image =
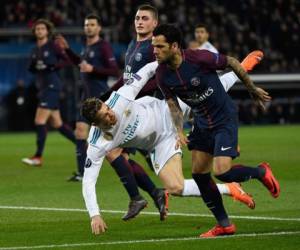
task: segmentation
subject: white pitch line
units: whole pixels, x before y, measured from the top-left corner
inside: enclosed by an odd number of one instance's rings
[[[290,235],[295,235],[300,234],[300,231],[288,231],[286,232],[276,232],[260,233],[238,234],[213,238],[186,237],[178,238],[170,238],[154,239],[140,240],[118,241],[103,242],[77,243],[50,245],[25,246],[11,247],[0,247],[0,250],[10,250],[33,249],[37,249],[54,248],[58,247],[62,248],[69,247],[67,248],[76,247],[88,246],[111,245],[133,244],[146,243],[150,243],[167,242],[180,241],[203,240],[212,240],[236,238],[251,237],[277,236]]]
[[[49,211],[53,211],[74,212],[87,212],[87,210],[86,209],[66,208],[58,208],[40,207],[36,207],[14,206],[0,206],[0,209],[5,209],[26,210],[32,210]],[[282,221],[287,221],[300,222],[300,218],[291,218],[277,217],[255,216],[248,216],[230,215],[230,218],[237,219],[258,220]],[[193,217],[214,217],[210,214],[206,214],[186,213],[181,213],[171,212],[167,214],[169,215],[167,216],[172,216]],[[102,213],[125,214],[128,211],[118,210],[101,210]],[[158,215],[158,212],[141,212],[141,214],[148,215]]]

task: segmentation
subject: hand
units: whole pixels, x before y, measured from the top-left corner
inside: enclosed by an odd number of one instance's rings
[[[271,101],[272,97],[268,95],[270,94],[261,88],[257,87],[256,87],[254,91],[252,92],[251,93],[252,98],[256,101],[259,107],[263,110],[265,110],[265,107],[264,102],[267,102]]]
[[[57,35],[54,40],[54,43],[63,50],[64,50],[69,48],[69,45],[65,38],[61,35]]]
[[[93,67],[92,65],[87,63],[86,61],[82,61],[79,65],[80,69],[80,72],[87,73],[89,73],[93,71]]]
[[[98,235],[105,232],[107,229],[106,223],[105,222],[100,215],[96,215],[91,218],[91,224],[92,232],[93,234]]]
[[[183,131],[179,131],[181,132],[178,132],[177,137],[177,141],[175,147],[176,151],[179,147],[180,148],[184,145],[186,146],[189,141],[188,140]]]

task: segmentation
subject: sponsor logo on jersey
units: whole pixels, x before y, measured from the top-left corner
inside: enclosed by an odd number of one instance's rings
[[[188,101],[194,104],[200,103],[201,102],[205,100],[210,96],[212,95],[214,91],[213,88],[209,87],[209,88],[205,90],[205,91],[200,94],[196,93],[191,94],[188,99],[187,97],[186,100],[187,101]]]
[[[131,75],[133,76],[132,77],[139,81],[142,79],[141,76],[135,73]]]
[[[140,53],[136,53],[135,58],[136,61],[141,61],[142,59],[142,54]]]
[[[191,85],[195,86],[199,86],[200,84],[200,78],[197,77],[193,77],[191,80]]]
[[[125,143],[129,141],[134,137],[135,133],[136,130],[140,122],[139,117],[138,115],[137,115],[135,120],[133,124],[128,124],[127,126],[122,133],[123,134],[125,135],[125,139],[124,139],[123,143]]]
[[[89,53],[89,57],[92,58],[95,56],[95,52],[94,51],[90,51]]]
[[[92,164],[92,161],[88,158],[87,157],[84,167],[86,168],[90,168]]]

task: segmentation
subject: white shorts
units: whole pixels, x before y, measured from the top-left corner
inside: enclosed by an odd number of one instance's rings
[[[168,160],[174,155],[178,153],[182,154],[182,152],[180,148],[176,150],[175,148],[176,142],[176,138],[172,135],[167,136],[169,137],[164,138],[157,144],[152,152],[150,152],[150,155],[153,167],[156,174],[157,175],[159,175],[159,173],[163,168]]]

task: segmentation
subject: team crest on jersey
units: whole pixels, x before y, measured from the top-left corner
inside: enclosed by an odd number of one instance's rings
[[[197,77],[195,77],[191,79],[191,85],[195,86],[199,86],[200,82],[200,79]]]
[[[133,80],[135,79],[131,78],[125,82],[125,85],[129,85],[133,83],[135,81]]]
[[[113,135],[109,132],[105,132],[103,136],[104,138],[105,139],[109,141],[113,140]]]
[[[142,54],[140,53],[136,53],[135,58],[136,61],[141,61],[142,59]]]
[[[48,57],[49,55],[49,51],[45,50],[47,51],[44,51],[43,55],[45,56],[43,57]]]
[[[89,53],[89,57],[92,58],[95,56],[95,52],[94,51],[90,51]]]
[[[127,117],[131,114],[131,110],[130,109],[126,109],[124,112],[125,116]]]

